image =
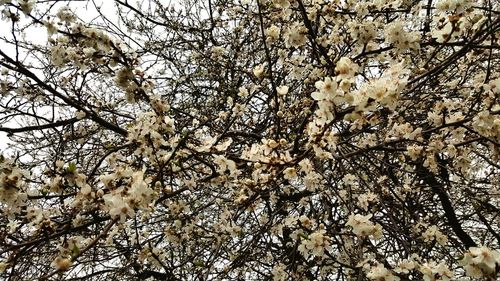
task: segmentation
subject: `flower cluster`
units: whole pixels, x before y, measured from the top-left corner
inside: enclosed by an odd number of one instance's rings
[[[418,49],[420,40],[420,36],[418,32],[405,30],[404,23],[396,21],[386,26],[385,31],[385,35],[386,41],[390,44],[394,45],[397,49],[403,51],[409,49]]]
[[[134,217],[137,209],[142,209],[147,210],[155,198],[156,194],[152,188],[150,187],[151,183],[150,179],[144,177],[144,171],[132,171],[127,169],[111,175],[111,177],[102,177],[102,180],[105,185],[113,187],[110,182],[119,179],[128,179],[130,185],[124,186],[114,189],[109,193],[102,195],[104,202],[103,209],[107,211],[114,218],[120,218],[121,221],[125,221],[126,217]]]
[[[71,63],[81,68],[87,68],[89,64],[101,64],[105,62],[106,58],[113,57],[117,62],[119,54],[114,51],[118,45],[105,33],[101,30],[83,25],[82,23],[74,23],[69,34],[60,36],[51,40],[53,44],[51,51],[51,59],[54,64],[58,66],[66,65]],[[67,9],[62,9],[60,15],[61,20],[67,22],[75,20],[75,18],[70,16],[71,12]],[[53,22],[48,22],[45,24],[50,34],[56,32]]]
[[[464,257],[461,262],[465,269],[468,276],[475,278],[490,278],[491,280],[495,279],[500,270],[500,252],[496,250],[493,250],[485,246],[480,247],[471,247],[467,253],[465,253]]]
[[[434,225],[430,227],[423,233],[422,234],[422,238],[427,242],[431,241],[436,240],[439,244],[444,246],[448,240],[447,236],[442,233],[437,227],[437,226]]]
[[[308,235],[307,238],[302,239],[301,243],[298,248],[299,251],[306,259],[311,256],[316,257],[323,257],[325,253],[331,250],[331,241],[330,243],[331,238],[325,235],[326,230],[318,230]]]
[[[419,270],[423,275],[423,277],[424,281],[448,281],[453,280],[454,275],[453,273],[444,262],[437,264],[434,262],[428,262],[430,263],[425,263],[419,266]]]
[[[381,238],[382,234],[382,229],[381,225],[371,222],[369,218],[372,218],[372,214],[366,215],[364,216],[360,214],[350,214],[346,225],[351,226],[354,234],[361,237],[365,237],[371,235],[376,239]]]
[[[25,183],[23,179],[29,177],[29,173],[26,171],[24,171],[15,166],[13,161],[5,158],[0,154],[0,204],[4,204],[9,207],[4,209],[6,214],[13,214],[17,213],[21,211],[21,207],[25,206],[27,200],[27,196]]]
[[[366,275],[370,280],[383,281],[398,281],[401,279],[400,278],[394,275],[391,270],[387,269],[383,264],[377,264],[376,266],[372,266]]]

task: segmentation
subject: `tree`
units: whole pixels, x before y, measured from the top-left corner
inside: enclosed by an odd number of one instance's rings
[[[7,133],[11,141],[0,160],[0,278],[7,280],[452,280],[496,280],[500,271],[500,51],[499,43],[500,17],[498,1],[442,0],[437,1],[385,0],[362,1],[340,0],[229,0],[137,1],[63,1],[3,0],[0,51],[1,80],[0,131]]]

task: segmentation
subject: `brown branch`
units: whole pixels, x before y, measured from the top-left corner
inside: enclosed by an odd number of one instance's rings
[[[309,36],[310,41],[314,50],[315,49],[317,48],[320,53],[326,61],[330,67],[330,71],[333,71],[335,68],[335,64],[330,58],[327,51],[324,47],[319,44],[316,43],[316,37],[317,37],[311,22],[308,17],[307,12],[301,0],[298,0],[298,6],[300,10],[306,29],[307,28]]]
[[[438,197],[445,214],[448,224],[466,248],[475,247],[478,245],[474,241],[469,234],[466,233],[458,219],[454,208],[451,202],[447,193],[444,188],[442,183],[441,183],[436,179],[435,175],[420,163],[416,166],[417,170],[416,171],[418,176],[423,182],[427,184]]]
[[[120,127],[105,120],[99,116],[91,110],[87,109],[80,103],[60,93],[54,88],[43,81],[32,72],[22,65],[21,63],[14,60],[0,50],[0,54],[6,61],[12,65],[0,62],[0,64],[12,70],[24,75],[29,78],[33,80],[40,86],[55,96],[59,98],[65,102],[69,105],[78,110],[85,112],[88,117],[95,122],[104,127],[121,135],[125,136],[128,134],[127,130]]]
[[[452,64],[461,58],[466,55],[469,50],[472,49],[472,46],[476,45],[484,40],[491,34],[500,27],[500,16],[491,25],[486,28],[482,29],[475,34],[468,43],[464,45],[461,49],[451,55],[445,60],[440,64],[433,68],[429,70],[425,73],[413,79],[407,84],[409,85],[413,84],[423,79],[423,81],[410,90],[410,92],[417,88],[424,83],[432,76],[436,76],[442,72]]]
[[[117,222],[119,218],[114,218],[114,219],[110,221],[99,235],[98,235],[83,249],[78,253],[78,255],[73,256],[71,259],[72,262],[96,245],[99,240],[108,233],[112,226]],[[40,281],[45,280],[58,273],[62,271],[59,269],[57,269],[39,278]]]
[[[6,132],[9,134],[11,134],[25,132],[39,130],[54,128],[67,125],[72,124],[78,121],[80,119],[75,118],[71,118],[71,119],[57,121],[55,122],[41,125],[33,126],[29,126],[18,128],[14,128],[0,127],[0,131]]]

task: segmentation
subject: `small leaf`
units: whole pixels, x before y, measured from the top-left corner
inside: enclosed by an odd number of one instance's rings
[[[76,172],[77,166],[76,168],[76,164],[72,162],[70,162],[68,167],[67,170],[68,173],[72,173]]]
[[[204,262],[202,261],[194,261],[194,265],[198,267],[204,267]]]
[[[308,239],[308,235],[304,233],[299,233],[299,235],[301,238]]]
[[[80,250],[78,246],[74,245],[74,246],[71,251],[71,255],[72,257],[76,257],[79,256],[80,252]]]

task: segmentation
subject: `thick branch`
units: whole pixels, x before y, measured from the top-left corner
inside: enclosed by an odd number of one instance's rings
[[[435,175],[421,164],[417,164],[417,174],[421,180],[425,182],[432,190],[438,197],[444,211],[449,225],[460,240],[466,248],[472,247],[476,247],[477,245],[471,237],[470,235],[465,232],[463,228],[456,215],[455,210],[442,184],[436,179]]]

